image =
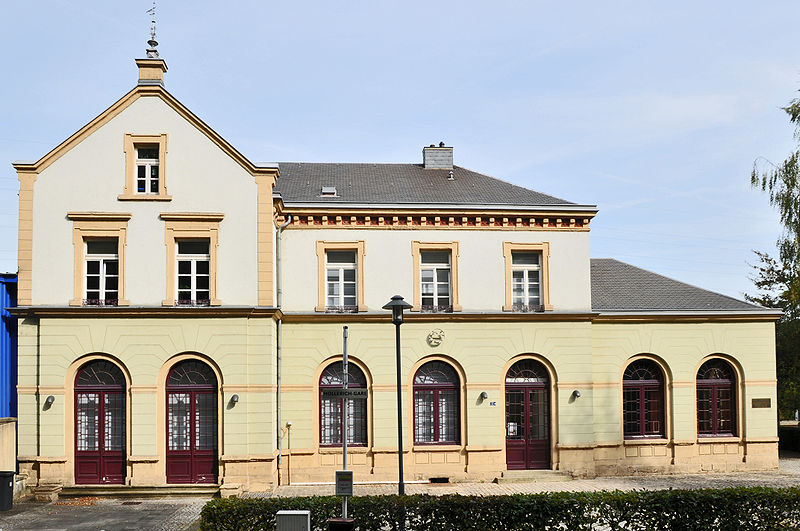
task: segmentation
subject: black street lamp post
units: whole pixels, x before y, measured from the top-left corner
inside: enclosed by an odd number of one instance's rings
[[[398,492],[401,496],[405,494],[405,490],[403,468],[403,448],[402,425],[402,403],[401,380],[401,350],[400,325],[403,324],[403,311],[413,306],[405,301],[401,295],[395,295],[391,299],[382,309],[392,310],[392,321],[396,328],[396,367],[397,389],[397,413],[398,463],[399,475]]]

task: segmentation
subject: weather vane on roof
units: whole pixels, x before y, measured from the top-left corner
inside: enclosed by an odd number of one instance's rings
[[[146,13],[151,15],[151,28],[150,32],[151,36],[150,40],[147,41],[148,47],[146,51],[148,58],[159,58],[159,54],[156,48],[159,43],[155,40],[156,32],[156,2],[157,1],[153,0],[153,7],[146,11]]]

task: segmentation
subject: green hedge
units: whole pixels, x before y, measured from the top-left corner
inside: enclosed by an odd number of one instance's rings
[[[623,529],[628,530],[763,530],[800,529],[800,488],[775,489],[760,487],[688,490],[588,492],[566,492],[507,496],[413,495],[402,498],[395,496],[364,496],[351,498],[349,502],[349,516],[355,519],[357,531],[396,530],[400,515],[405,510],[408,531],[497,531],[550,529],[561,530]],[[310,510],[314,531],[327,531],[327,519],[340,516],[341,499],[333,496],[320,497],[248,499],[231,498],[211,500],[201,511],[201,529],[225,531],[275,530],[275,512],[281,510]]]

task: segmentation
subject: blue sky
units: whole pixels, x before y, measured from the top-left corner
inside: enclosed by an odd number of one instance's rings
[[[780,161],[795,145],[786,115],[780,110],[800,89],[800,33],[796,29],[800,6],[797,1],[743,2],[545,2],[523,1],[223,2],[162,0],[158,7],[158,49],[168,65],[166,88],[253,161],[420,162],[422,146],[441,141],[454,146],[456,164],[576,202],[597,204],[600,210],[592,225],[592,257],[613,257],[735,298],[753,290],[749,277],[753,249],[772,251],[781,228],[764,195],[749,187],[749,173],[755,158]],[[133,58],[143,56],[149,30],[148,1],[41,0],[3,4],[4,81],[0,86],[0,228],[0,270],[16,271],[17,182],[12,161],[36,160],[131,89],[137,76]]]

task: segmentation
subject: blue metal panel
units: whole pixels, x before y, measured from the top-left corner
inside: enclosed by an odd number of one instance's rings
[[[17,274],[0,274],[0,317],[2,321],[0,328],[0,417],[17,417],[17,319],[8,313],[8,308],[17,307]]]

